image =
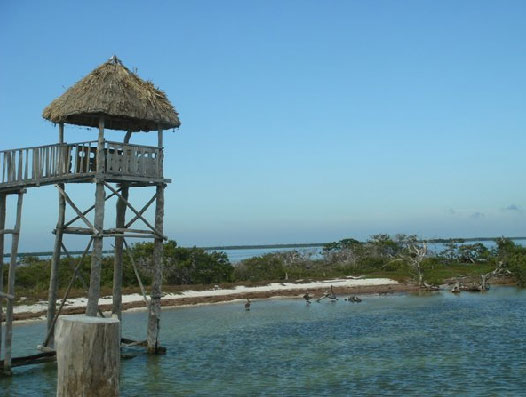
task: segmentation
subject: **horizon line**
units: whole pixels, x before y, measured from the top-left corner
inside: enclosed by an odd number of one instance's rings
[[[198,248],[207,251],[221,251],[232,250],[255,249],[291,248],[307,248],[322,247],[330,242],[318,243],[287,243],[265,244],[224,245],[208,246],[196,247],[198,246],[179,246],[182,248]],[[450,243],[448,242],[459,243],[481,241],[495,241],[501,238],[506,238],[513,241],[518,240],[526,240],[526,236],[520,236],[512,237],[500,236],[498,237],[473,237],[465,238],[461,237],[449,238],[440,238],[424,239],[418,240],[418,242],[435,243]],[[17,255],[18,258],[32,256],[45,256],[52,255],[54,251],[36,251],[32,252],[19,252]],[[82,254],[84,251],[70,251],[69,253],[72,255]],[[107,254],[115,251],[113,250],[104,250],[103,253]],[[10,257],[9,253],[3,255],[3,258]],[[66,252],[61,252],[61,256],[66,256]]]

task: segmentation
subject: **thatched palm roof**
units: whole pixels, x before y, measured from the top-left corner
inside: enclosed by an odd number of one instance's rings
[[[114,56],[108,61],[95,69],[89,74],[70,88],[61,96],[53,101],[43,112],[43,117],[55,123],[61,122],[97,128],[100,115],[105,115],[105,128],[116,130],[133,131],[147,131],[158,130],[159,126],[165,129],[176,128],[180,126],[178,114],[167,98],[165,93],[155,88],[151,82],[146,82],[122,65],[121,61]]]

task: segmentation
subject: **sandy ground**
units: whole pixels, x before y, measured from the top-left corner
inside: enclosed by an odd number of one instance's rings
[[[320,296],[332,286],[336,294],[341,295],[409,291],[416,290],[415,286],[400,283],[386,278],[346,278],[344,279],[334,279],[316,282],[274,283],[263,286],[252,287],[240,286],[230,289],[215,289],[198,291],[188,290],[177,294],[171,293],[164,294],[160,304],[164,307],[186,306],[200,304],[208,304],[246,298],[257,299],[263,299],[275,297],[300,297],[308,291],[315,296]],[[19,304],[14,307],[14,317],[15,321],[39,320],[44,318],[47,308],[47,301],[40,301],[30,305]],[[68,299],[62,311],[63,314],[78,314],[83,313],[87,303],[87,298]],[[129,310],[135,308],[145,308],[146,304],[141,294],[133,294],[123,295],[123,310]],[[99,303],[102,311],[111,310],[112,300],[111,295],[100,299]]]

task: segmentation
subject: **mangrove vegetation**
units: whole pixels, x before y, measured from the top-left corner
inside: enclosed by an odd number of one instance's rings
[[[480,280],[483,276],[504,275],[521,286],[526,286],[526,248],[506,238],[498,239],[494,248],[489,248],[480,242],[468,243],[446,242],[438,252],[429,250],[428,244],[413,235],[397,235],[377,234],[362,242],[351,238],[325,244],[321,253],[309,249],[275,252],[243,260],[234,264],[230,262],[225,251],[209,251],[195,247],[191,248],[179,247],[175,241],[168,241],[164,247],[164,284],[166,290],[176,290],[189,285],[193,288],[204,288],[211,285],[225,285],[235,283],[255,284],[301,280],[318,280],[327,278],[352,276],[386,277],[403,282],[414,282],[420,285],[437,285],[452,279]],[[33,257],[25,257],[17,270],[17,280],[19,295],[45,299],[49,281],[50,261]],[[123,285],[126,292],[137,291],[138,281],[130,259],[132,257],[143,284],[149,285],[152,278],[152,265],[153,243],[138,243],[131,247],[129,254],[124,256],[124,274]],[[59,268],[59,285],[64,289],[71,279],[78,258],[63,258]],[[108,256],[103,259],[101,282],[104,293],[110,294],[113,277],[113,256]],[[73,295],[83,295],[88,280],[90,261],[85,258],[73,287]],[[4,281],[7,277],[7,270],[4,266]]]

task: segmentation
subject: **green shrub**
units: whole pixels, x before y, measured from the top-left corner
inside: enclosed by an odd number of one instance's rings
[[[164,244],[164,274],[165,282],[172,285],[189,284],[206,284],[226,282],[231,282],[234,269],[227,257],[226,253],[217,251],[209,252],[197,247],[188,248],[178,247],[175,241],[170,241]],[[154,243],[140,243],[133,246],[133,255],[137,260],[140,265],[142,272],[151,277],[151,263],[153,255]]]
[[[284,259],[280,256],[274,253],[270,253],[265,255],[244,260],[237,264],[234,271],[234,281],[258,281],[281,280],[285,278],[285,274],[286,272],[284,264]]]

